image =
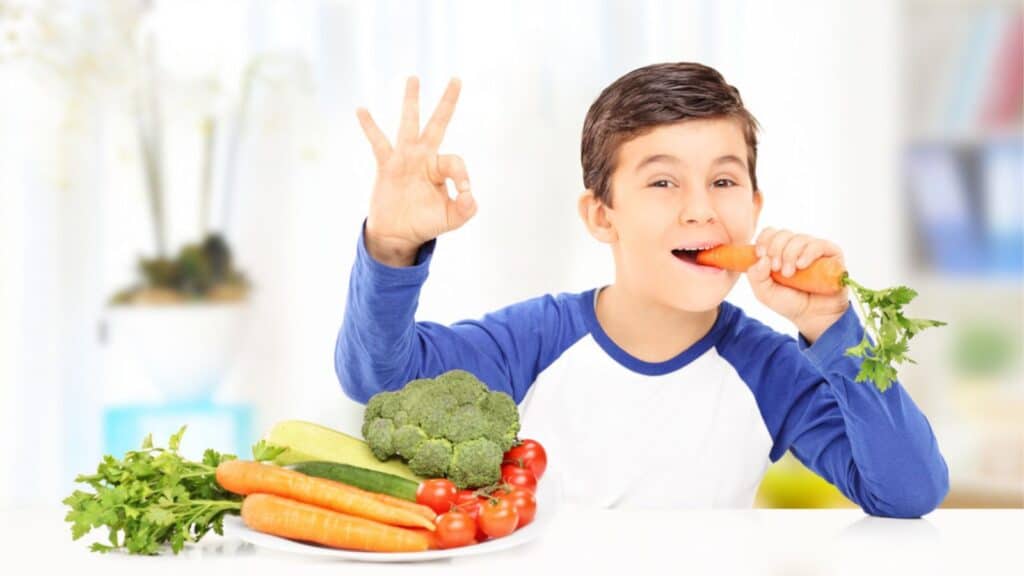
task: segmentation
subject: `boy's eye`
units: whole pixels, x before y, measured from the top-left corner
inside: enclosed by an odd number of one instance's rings
[[[714,182],[715,185],[718,185],[720,183],[727,183],[723,185],[729,187],[737,185],[732,180],[726,179],[719,179]]]
[[[659,180],[652,183],[651,186],[656,187],[668,187],[672,185],[671,181],[665,180]]]

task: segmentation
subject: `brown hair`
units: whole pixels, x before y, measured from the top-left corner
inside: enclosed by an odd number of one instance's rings
[[[611,208],[612,203],[610,180],[615,169],[618,150],[622,144],[656,127],[690,119],[733,118],[741,122],[747,147],[747,161],[753,189],[758,190],[756,177],[757,133],[759,126],[752,114],[744,107],[738,90],[727,83],[717,70],[698,63],[681,62],[650,65],[629,72],[604,89],[588,110],[583,129],[581,150],[584,186],[593,191],[598,200]]]

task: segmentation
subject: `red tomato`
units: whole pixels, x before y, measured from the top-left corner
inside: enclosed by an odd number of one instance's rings
[[[509,464],[501,466],[501,476],[503,482],[512,486],[524,488],[532,492],[536,492],[537,482],[535,474],[528,468],[522,468]]]
[[[532,522],[536,514],[537,502],[533,492],[522,488],[513,488],[511,492],[503,496],[502,498],[512,503],[518,512],[519,520],[517,525],[517,529],[527,525]]]
[[[453,483],[446,479],[430,479],[421,482],[417,489],[416,497],[417,503],[430,507],[435,513],[440,514],[449,511],[456,501],[456,495],[458,491]]]
[[[477,526],[476,533],[476,539],[481,542],[487,539],[487,535],[482,532],[479,528],[478,518],[484,501],[471,490],[461,490],[457,496],[456,509],[469,515],[473,522]]]
[[[477,528],[475,519],[465,512],[455,509],[440,515],[437,520],[435,535],[440,548],[452,548],[464,546],[475,543],[474,539]]]
[[[537,480],[541,479],[547,467],[547,457],[546,452],[541,444],[534,440],[528,439],[524,439],[516,446],[505,453],[503,463],[531,469]]]
[[[507,500],[501,499],[489,499],[484,504],[480,512],[478,523],[480,530],[490,538],[499,538],[512,533],[516,528],[519,520],[517,511],[513,504]]]

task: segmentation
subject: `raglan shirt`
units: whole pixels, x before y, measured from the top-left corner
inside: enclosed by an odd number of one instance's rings
[[[361,404],[380,391],[400,389],[407,381],[461,368],[473,373],[490,388],[511,395],[521,409],[521,438],[536,438],[547,449],[549,464],[557,473],[563,499],[576,505],[597,507],[682,508],[751,507],[765,470],[789,450],[805,465],[833,485],[870,515],[916,518],[936,508],[948,492],[948,469],[926,418],[898,381],[883,393],[870,382],[854,382],[861,360],[844,355],[846,349],[859,343],[865,332],[852,307],[813,343],[776,332],[725,300],[710,331],[696,343],[668,361],[651,363],[637,359],[611,341],[597,320],[595,306],[599,287],[580,293],[550,294],[522,301],[475,319],[447,325],[414,319],[437,240],[423,244],[412,267],[390,267],[369,256],[361,233],[351,275],[345,313],[335,346],[335,369],[344,393]]]

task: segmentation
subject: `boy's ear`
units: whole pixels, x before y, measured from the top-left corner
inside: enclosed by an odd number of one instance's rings
[[[599,241],[610,244],[617,240],[617,234],[613,224],[608,217],[609,208],[595,196],[592,190],[588,189],[578,198],[578,213],[592,236]]]
[[[755,190],[753,199],[754,207],[754,228],[756,231],[760,213],[763,207],[763,196],[760,190]]]

